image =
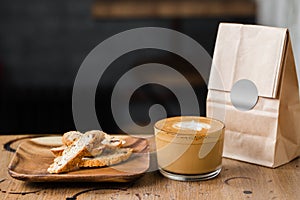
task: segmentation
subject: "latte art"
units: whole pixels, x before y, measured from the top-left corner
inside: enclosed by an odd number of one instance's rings
[[[172,127],[176,129],[186,129],[191,130],[200,131],[204,128],[205,129],[210,129],[211,127],[210,125],[205,123],[197,122],[193,120],[192,121],[188,121],[178,122],[173,124]]]

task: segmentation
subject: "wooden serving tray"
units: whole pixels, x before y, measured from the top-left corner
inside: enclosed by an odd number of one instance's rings
[[[116,137],[121,138],[125,141],[124,147],[128,147],[133,148],[134,152],[128,160],[113,166],[97,168],[86,168],[62,174],[51,174],[47,172],[47,169],[53,161],[54,157],[50,150],[51,148],[61,146],[62,144],[61,137],[41,137],[25,141],[18,146],[17,150],[8,167],[9,174],[14,178],[25,181],[36,182],[110,182],[130,182],[142,176],[149,168],[149,148],[147,139],[128,136],[122,136],[116,135]]]

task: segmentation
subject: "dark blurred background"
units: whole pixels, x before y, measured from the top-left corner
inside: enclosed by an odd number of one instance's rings
[[[78,70],[85,56],[98,44],[107,38],[122,31],[129,29],[148,26],[163,27],[177,30],[191,37],[197,41],[212,55],[219,22],[256,23],[256,11],[254,2],[246,0],[235,1],[229,0],[197,1],[140,1],[63,0],[1,0],[0,5],[0,134],[40,133],[60,133],[75,129],[72,113],[72,88]],[[130,105],[133,117],[140,124],[147,123],[147,118],[133,116],[143,116],[141,105],[157,103],[166,104],[170,106],[167,110],[169,116],[178,115],[177,101],[171,93],[156,85],[145,87],[134,94]],[[114,65],[127,68],[141,64],[158,60],[167,65],[179,68],[189,76],[193,76],[193,71],[187,62],[170,53],[152,50],[142,50],[122,57],[122,62],[115,62]],[[108,112],[107,117],[99,118],[102,128],[109,133],[121,132],[109,115],[110,101],[110,96],[113,85],[108,78],[104,78],[102,84],[106,87],[100,98],[96,95],[96,106],[97,112]],[[194,83],[202,109],[201,115],[205,115],[206,84],[200,79]],[[189,3],[191,9],[183,11],[179,3]]]

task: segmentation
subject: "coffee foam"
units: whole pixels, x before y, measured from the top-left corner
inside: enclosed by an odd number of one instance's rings
[[[193,121],[188,121],[178,122],[173,124],[172,127],[176,129],[185,129],[197,131],[201,131],[204,127],[204,129],[209,129],[212,127],[208,124],[199,122],[192,120]]]

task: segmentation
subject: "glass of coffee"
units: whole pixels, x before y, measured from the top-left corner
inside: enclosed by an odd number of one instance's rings
[[[155,139],[156,143],[157,159],[159,170],[163,175],[171,179],[185,181],[207,180],[215,177],[220,173],[222,165],[222,159],[224,136],[224,123],[214,119],[196,116],[178,116],[180,117],[175,117],[163,119],[155,123]]]

